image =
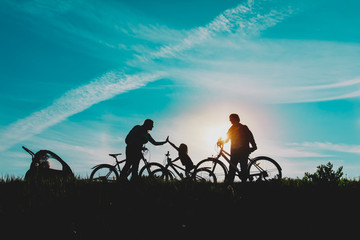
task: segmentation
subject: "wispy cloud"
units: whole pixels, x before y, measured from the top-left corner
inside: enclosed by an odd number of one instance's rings
[[[106,73],[100,77],[89,83],[67,92],[60,98],[56,100],[53,104],[43,109],[13,123],[1,131],[0,150],[5,150],[13,145],[41,132],[49,127],[54,125],[77,113],[81,112],[95,104],[108,99],[125,92],[145,86],[149,82],[157,80],[163,76],[163,73],[159,72],[130,75],[127,75],[120,72],[111,71]]]
[[[332,152],[350,153],[353,154],[360,154],[360,145],[352,145],[339,143],[323,142],[305,142],[301,143],[294,143],[289,145],[302,148],[311,149],[326,150]]]
[[[118,71],[110,71],[87,84],[67,92],[52,104],[44,109],[33,113],[29,116],[23,119],[18,120],[1,131],[0,150],[5,150],[15,144],[33,136],[77,113],[81,112],[95,104],[113,97],[127,91],[145,86],[149,82],[154,81],[164,76],[165,72],[156,72],[128,75]],[[245,34],[257,32],[265,29],[274,25],[283,19],[291,12],[288,7],[276,11],[272,10],[263,12],[265,8],[261,6],[267,1],[250,1],[239,5],[235,8],[227,10],[218,16],[206,26],[199,27],[189,31],[187,37],[174,44],[168,44],[155,51],[142,56],[142,61],[173,57],[180,53],[193,47],[213,37],[218,33],[227,32],[237,34]],[[39,10],[47,10],[55,5],[41,4]],[[66,5],[64,11],[70,9],[71,5]]]
[[[274,10],[275,5],[268,9],[264,8],[265,1],[256,1],[250,0],[241,4],[234,8],[226,10],[212,21],[206,25],[190,30],[187,37],[175,44],[168,44],[159,48],[160,49],[145,56],[142,55],[138,57],[143,61],[147,61],[162,58],[175,57],[177,54],[189,49],[213,37],[219,33],[231,33],[243,36],[258,34],[259,32],[275,25],[289,16],[294,12],[293,8],[289,5],[283,5],[277,6],[278,10]]]
[[[341,81],[333,83],[320,85],[307,86],[291,88],[287,89],[288,92],[293,92],[294,94],[301,95],[301,94],[307,96],[306,100],[305,98],[301,99],[300,102],[309,102],[326,101],[342,99],[355,98],[360,96],[360,79],[358,78],[349,80]]]
[[[301,87],[297,87],[297,90],[313,90],[330,89],[334,88],[351,87],[355,87],[359,85],[360,85],[360,78],[358,78],[354,79],[345,81],[328,84],[319,85],[307,86]]]
[[[168,66],[169,71],[174,71],[174,75],[181,81],[192,81],[192,84],[209,91],[214,90],[218,96],[227,97],[236,95],[238,100],[245,100],[269,103],[289,103],[326,101],[340,99],[355,98],[360,96],[360,82],[358,68],[360,58],[357,53],[360,49],[360,45],[319,41],[299,40],[259,39],[240,39],[234,35],[232,36],[218,36],[206,42],[206,46],[200,45],[188,56],[186,67],[178,67]]]

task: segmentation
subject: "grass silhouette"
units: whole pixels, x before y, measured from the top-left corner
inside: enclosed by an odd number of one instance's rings
[[[272,182],[252,183],[236,183],[230,186],[223,184],[197,183],[188,181],[175,181],[165,182],[160,180],[146,179],[136,182],[96,183],[83,179],[68,181],[46,181],[35,183],[25,182],[20,179],[8,177],[0,181],[0,226],[2,226],[2,233],[15,239],[22,239],[24,234],[40,239],[50,238],[55,239],[120,239],[125,236],[137,239],[153,238],[190,237],[196,234],[200,236],[215,237],[231,236],[252,233],[262,237],[279,236],[296,231],[296,236],[314,234],[338,234],[353,233],[357,225],[355,219],[360,211],[358,204],[360,199],[360,182],[355,180],[346,180],[333,184],[321,184],[300,179],[284,179]]]

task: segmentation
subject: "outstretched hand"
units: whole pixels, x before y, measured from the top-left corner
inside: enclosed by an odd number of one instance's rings
[[[224,145],[224,139],[223,141],[221,137],[219,140],[218,138],[217,146],[221,147],[222,146]]]

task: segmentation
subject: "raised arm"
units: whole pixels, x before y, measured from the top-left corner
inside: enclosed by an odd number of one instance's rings
[[[154,140],[150,134],[149,135],[149,140],[152,144],[157,146],[162,145],[168,142],[168,136],[167,139],[164,141],[158,142]]]
[[[178,151],[179,151],[179,148],[168,139],[169,144],[173,147]]]

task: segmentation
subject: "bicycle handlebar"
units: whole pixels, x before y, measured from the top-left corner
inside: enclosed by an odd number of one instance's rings
[[[222,139],[221,137],[217,142],[217,146],[220,147],[220,152],[222,152],[224,147],[224,143],[225,144],[223,140]],[[258,149],[253,147],[252,147],[250,148],[249,149],[249,154],[250,154],[256,150]]]
[[[224,144],[224,142],[221,137],[219,140],[218,138],[217,145],[217,146],[223,148]]]
[[[30,150],[24,146],[21,147],[33,157],[36,155]]]

